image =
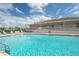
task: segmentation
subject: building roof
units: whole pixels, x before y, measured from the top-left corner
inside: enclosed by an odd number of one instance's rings
[[[65,19],[79,19],[79,17],[62,17]],[[60,19],[61,19],[61,18],[60,17]]]
[[[60,22],[73,21],[79,21],[79,17],[64,17],[64,18],[52,19],[47,20],[38,22],[34,24],[30,24],[33,25],[41,24],[52,23],[56,23]]]

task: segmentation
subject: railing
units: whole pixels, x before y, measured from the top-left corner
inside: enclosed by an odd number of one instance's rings
[[[61,28],[58,27],[56,28],[42,28],[43,31],[43,29],[52,30],[57,30],[68,31],[79,31],[79,28],[63,28],[59,27]]]
[[[0,51],[3,52],[7,52],[5,53],[10,54],[10,50],[9,46],[4,44],[0,43]]]

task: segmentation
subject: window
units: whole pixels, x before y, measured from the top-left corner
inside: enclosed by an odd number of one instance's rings
[[[76,23],[76,27],[79,28],[79,23]]]
[[[49,29],[53,29],[54,27],[54,25],[49,25]]]
[[[51,25],[52,28],[54,28],[54,25]]]
[[[54,25],[49,25],[50,28],[54,28]]]

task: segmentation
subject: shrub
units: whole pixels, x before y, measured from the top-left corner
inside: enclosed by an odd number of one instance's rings
[[[4,34],[3,31],[0,31],[1,34]]]
[[[8,29],[9,30],[5,30],[6,33],[10,33],[12,32]]]

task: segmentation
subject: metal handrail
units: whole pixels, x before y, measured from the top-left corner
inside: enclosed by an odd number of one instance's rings
[[[0,51],[5,52],[8,54],[10,54],[10,49],[8,45],[1,43],[0,44]]]

